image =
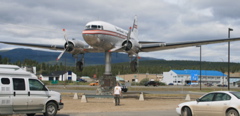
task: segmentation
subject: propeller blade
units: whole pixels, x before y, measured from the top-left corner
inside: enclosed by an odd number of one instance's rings
[[[63,52],[61,52],[61,53],[57,58],[56,60],[58,61],[62,56],[65,52],[66,50],[65,48]]]
[[[67,46],[65,50],[64,48],[64,51],[60,53],[60,54],[57,58],[56,60],[59,61],[57,60],[61,60],[60,59],[64,53],[65,53],[68,48],[69,45],[68,40],[66,33],[66,30],[64,29],[61,30],[64,32],[64,38],[67,44],[66,46]]]
[[[132,27],[129,27],[129,31],[127,35],[127,40],[129,40],[130,39]]]
[[[64,34],[64,38],[66,42],[68,42],[67,33],[66,35],[66,31],[67,30],[63,29]]]
[[[113,52],[122,48],[124,47],[122,46],[117,46],[108,51],[109,52]]]

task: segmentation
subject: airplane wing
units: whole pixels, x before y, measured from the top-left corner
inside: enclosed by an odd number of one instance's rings
[[[232,41],[240,41],[240,40],[239,36],[238,38],[234,38],[220,39],[210,40],[194,41],[183,42],[169,43],[159,43],[145,44],[141,44],[141,49],[140,47],[141,52],[147,52],[156,51],[163,50],[172,49],[186,47],[194,46],[203,45],[209,44],[220,43]]]
[[[149,42],[145,41],[139,42],[141,47],[140,48],[140,52],[149,52],[154,51],[165,50],[179,48],[195,46],[202,45],[218,43],[220,43],[232,41],[240,41],[240,38],[226,38],[228,39],[223,39],[207,40],[197,41],[179,42],[172,43],[154,42]],[[64,46],[62,45],[58,45],[42,44],[24,43],[10,42],[0,41],[0,43],[15,45],[25,46],[32,47],[47,49],[56,50],[64,50]],[[85,52],[104,52],[104,50],[97,49],[91,48],[88,47],[90,46],[85,46],[84,49]],[[118,48],[113,48],[117,50],[113,52],[124,52],[122,49]]]
[[[139,44],[152,44],[161,43],[165,43],[163,42],[150,41],[139,41]]]
[[[0,43],[9,44],[13,45],[17,45],[31,47],[41,48],[55,50],[64,50],[64,46],[62,45],[52,45],[48,44],[50,45],[44,44],[40,44],[26,43],[22,43],[12,42],[8,42],[0,41]]]
[[[61,50],[61,51],[65,49],[63,45],[58,45],[44,44],[27,43],[13,42],[0,41],[0,43],[8,44],[13,45],[25,46],[30,47],[40,48],[54,50]],[[85,45],[84,50],[86,52],[96,53],[99,52],[104,52],[104,50],[103,50],[92,48],[87,45]]]

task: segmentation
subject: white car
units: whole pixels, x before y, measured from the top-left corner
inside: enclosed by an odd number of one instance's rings
[[[240,108],[240,92],[228,91],[214,91],[216,92],[211,92],[204,95],[195,101],[188,102],[180,103],[176,109],[176,112],[181,116],[239,116]]]

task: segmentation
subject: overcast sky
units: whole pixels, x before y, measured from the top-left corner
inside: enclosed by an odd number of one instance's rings
[[[95,20],[100,20],[108,22],[127,30],[132,25],[134,16],[137,15],[138,17],[139,41],[157,41],[169,43],[172,42],[177,42],[227,38],[228,36],[228,28],[232,28],[231,37],[240,37],[240,0],[140,0],[59,0],[0,0],[0,41],[23,42],[34,43],[59,44],[63,44],[64,41],[62,29],[65,28],[68,34],[68,37],[83,40],[81,33],[87,22]],[[145,53],[140,53],[140,56],[145,56],[158,58],[162,58],[168,60],[199,60],[199,47],[188,47],[184,48]],[[202,61],[214,61],[227,62],[228,45],[227,43],[203,45],[202,48]],[[240,62],[240,42],[231,42],[231,62]],[[17,46],[0,44],[0,49],[20,47],[21,46]]]

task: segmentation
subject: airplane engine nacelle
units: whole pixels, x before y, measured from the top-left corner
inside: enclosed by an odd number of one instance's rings
[[[139,52],[139,43],[135,41],[127,40],[123,42],[122,45],[123,47],[124,45],[124,49],[127,53],[134,54]]]
[[[65,43],[64,48],[65,46],[66,51],[74,55],[75,54],[79,54],[84,53],[84,43],[82,41],[76,40],[69,40],[69,41]]]

